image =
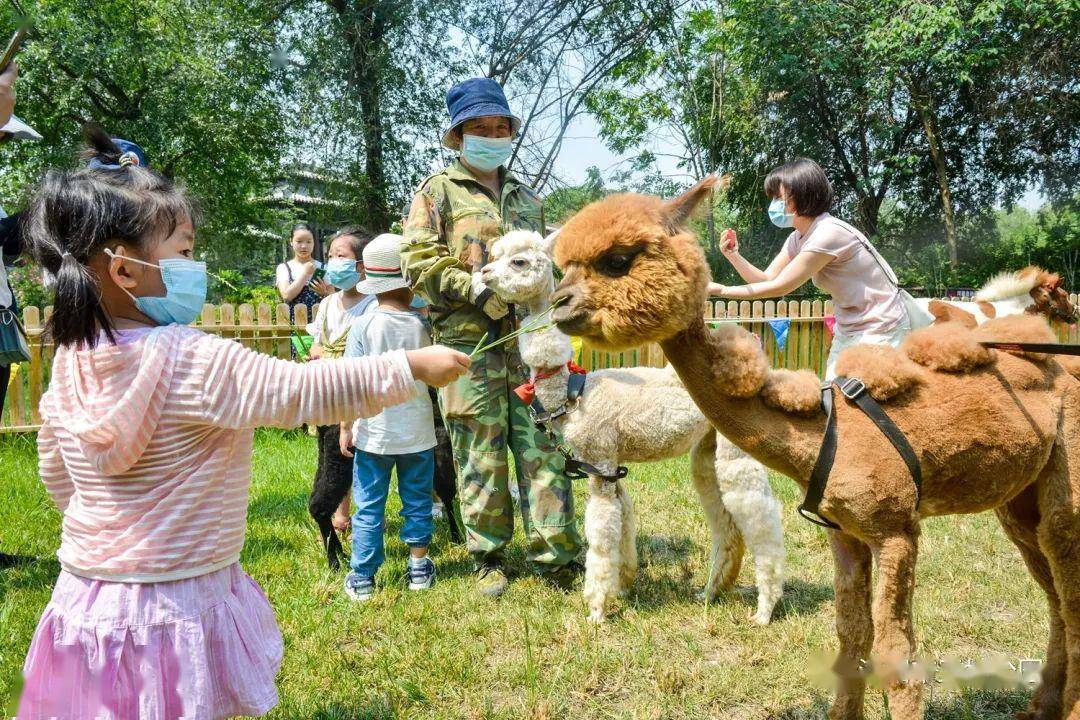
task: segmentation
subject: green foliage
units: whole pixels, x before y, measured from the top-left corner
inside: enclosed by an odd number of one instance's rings
[[[229,304],[238,305],[246,303],[254,305],[265,303],[273,306],[281,302],[281,297],[274,285],[274,272],[272,268],[262,270],[256,273],[258,284],[252,283],[242,273],[228,269],[221,269],[209,272],[208,302],[214,304]]]
[[[42,308],[52,304],[51,295],[45,288],[40,268],[33,264],[23,260],[15,267],[9,269],[8,274],[9,282],[20,308],[31,306]]]
[[[985,244],[995,244],[994,209],[1013,202],[1033,186],[1060,206],[1075,195],[1080,179],[1080,107],[1075,69],[1080,65],[1080,43],[1075,42],[1080,6],[1070,0],[1030,3],[1017,0],[948,0],[939,4],[909,0],[723,0],[718,3],[695,2],[674,18],[660,42],[640,54],[590,104],[606,141],[617,153],[651,145],[662,136],[690,180],[714,171],[733,173],[733,182],[723,201],[731,205],[730,219],[743,237],[764,238],[760,246],[775,249],[777,234],[764,221],[761,182],[770,168],[801,154],[824,165],[837,193],[836,211],[890,249],[899,266],[935,286],[984,278],[991,270]],[[944,271],[936,244],[943,245],[943,184],[951,196],[957,226],[959,266]],[[638,187],[657,186],[644,152],[636,166]],[[1052,270],[1063,270],[1069,256],[1047,251]],[[1035,251],[994,256],[1002,263],[1039,255]],[[940,174],[929,149],[932,134],[944,171]],[[726,261],[714,270],[728,274]]]
[[[544,199],[545,220],[548,224],[561,225],[572,215],[588,204],[602,198],[607,194],[601,174],[597,167],[593,166],[586,169],[586,182],[576,186],[564,186],[550,192]]]
[[[139,142],[155,169],[183,181],[201,204],[204,221],[199,230],[200,254],[214,267],[232,267],[271,262],[266,246],[247,231],[249,226],[263,226],[274,220],[272,211],[254,198],[266,195],[278,169],[282,148],[288,145],[273,88],[277,71],[273,63],[275,6],[255,0],[147,0],[134,4],[126,0],[51,0],[32,7],[34,35],[17,57],[20,65],[18,113],[43,134],[43,142],[15,142],[5,145],[5,173],[0,182],[0,195],[10,211],[47,166],[73,166],[84,122],[97,121],[112,134]],[[7,27],[15,26],[15,17],[6,15]]]

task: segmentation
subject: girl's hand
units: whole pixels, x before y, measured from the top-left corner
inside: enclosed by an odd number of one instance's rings
[[[306,281],[310,280],[314,274],[316,267],[314,261],[308,261],[302,265],[301,277]]]
[[[728,228],[723,231],[720,240],[720,249],[723,255],[730,259],[739,256],[739,247],[736,233],[732,228]]]
[[[311,284],[312,287],[317,294],[324,298],[334,293],[337,290],[330,284],[323,279],[320,279]]]
[[[321,344],[315,343],[310,347],[308,357],[309,361],[321,359],[323,356],[323,349]]]
[[[442,387],[462,376],[469,368],[472,361],[467,354],[442,346],[437,345],[405,352],[415,379],[434,387]]]
[[[347,427],[343,423],[339,430],[339,450],[342,456],[349,458],[353,458],[354,456],[352,450],[353,441],[351,427]]]

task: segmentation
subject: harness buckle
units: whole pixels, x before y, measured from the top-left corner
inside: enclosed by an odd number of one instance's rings
[[[855,400],[867,391],[864,383],[857,378],[847,378],[840,386],[841,393],[849,400]]]

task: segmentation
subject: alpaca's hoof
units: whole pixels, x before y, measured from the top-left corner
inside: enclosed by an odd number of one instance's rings
[[[695,598],[700,602],[709,603],[713,602],[718,598],[720,594],[719,590],[713,590],[711,591],[707,588],[703,588],[695,592]]]
[[[588,618],[589,622],[599,625],[605,623],[605,615],[602,611],[596,610],[592,610]]]
[[[751,617],[751,619],[754,624],[761,626],[765,626],[771,623],[772,610],[770,609],[759,608]]]

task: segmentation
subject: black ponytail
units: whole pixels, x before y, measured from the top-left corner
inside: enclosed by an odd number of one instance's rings
[[[120,164],[122,151],[102,129],[93,125],[83,130],[89,146],[81,157],[117,167],[84,168],[73,171],[48,170],[29,201],[23,228],[24,240],[38,263],[56,277],[54,309],[45,330],[56,345],[95,346],[101,331],[114,342],[114,327],[101,301],[101,279],[88,263],[106,247],[121,244],[145,252],[153,243],[170,235],[178,223],[188,219],[197,223],[197,211],[182,187],[147,168]]]
[[[110,135],[99,125],[95,123],[89,123],[83,126],[82,133],[87,146],[84,150],[79,153],[79,158],[86,161],[96,160],[104,165],[115,166],[120,165],[120,159],[124,152],[114,141]]]

